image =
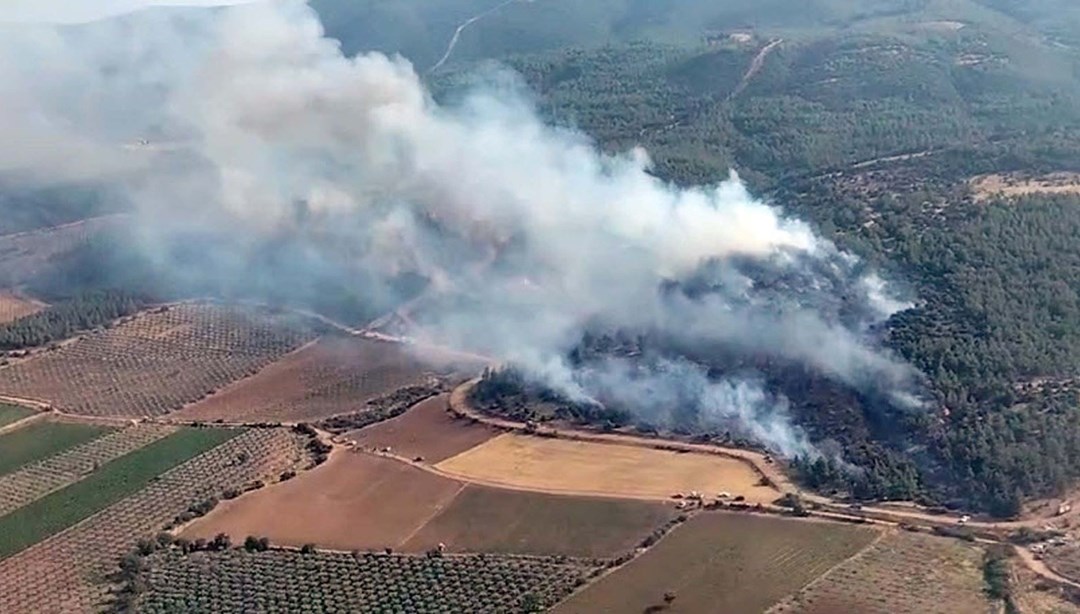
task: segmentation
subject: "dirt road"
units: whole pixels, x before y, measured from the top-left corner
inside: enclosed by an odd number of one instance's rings
[[[761,70],[768,55],[777,47],[784,42],[784,38],[779,38],[770,42],[758,52],[752,60],[750,65],[737,86],[727,98],[729,101],[742,93],[756,74]]]

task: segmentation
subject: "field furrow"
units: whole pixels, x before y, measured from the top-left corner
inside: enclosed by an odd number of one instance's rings
[[[245,432],[223,444],[163,474],[144,489],[78,524],[14,556],[0,561],[0,612],[16,614],[26,612],[37,614],[83,612],[99,609],[108,594],[110,585],[104,577],[114,569],[120,557],[132,549],[140,538],[150,537],[190,506],[219,496],[227,489],[255,480],[267,480],[308,461],[302,438],[284,429],[257,429]]]
[[[64,486],[74,483],[108,462],[175,432],[176,428],[164,425],[145,424],[126,428],[80,445],[68,451],[29,465],[11,474],[0,477],[0,517]]]

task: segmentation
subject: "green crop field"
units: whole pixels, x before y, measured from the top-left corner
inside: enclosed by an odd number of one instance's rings
[[[52,422],[39,422],[0,436],[0,476],[10,473],[27,464],[47,458],[63,451],[101,436],[113,429],[89,425]]]
[[[34,414],[34,411],[23,407],[8,404],[0,403],[0,427],[19,421]]]
[[[5,558],[69,527],[145,487],[154,477],[228,440],[241,432],[237,430],[209,429],[185,429],[106,464],[88,477],[0,518],[0,558]]]

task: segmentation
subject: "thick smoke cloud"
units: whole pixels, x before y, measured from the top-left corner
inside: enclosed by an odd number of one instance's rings
[[[41,26],[0,31],[0,172],[38,182],[92,179],[122,191],[135,209],[140,244],[160,265],[169,266],[172,254],[161,248],[182,236],[220,237],[194,275],[219,276],[227,282],[259,278],[281,293],[311,267],[333,267],[385,301],[394,291],[390,280],[408,273],[429,279],[411,335],[519,364],[572,397],[613,400],[655,419],[677,405],[693,405],[702,424],[737,423],[747,435],[790,455],[811,449],[804,435],[789,422],[784,398],[766,392],[753,372],[710,380],[702,367],[681,358],[577,367],[565,358],[587,329],[651,331],[686,344],[712,345],[797,362],[839,381],[911,405],[916,372],[873,345],[874,327],[905,304],[890,296],[884,283],[853,258],[816,236],[809,227],[754,198],[735,175],[716,186],[680,190],[651,176],[645,151],[603,156],[582,134],[545,125],[512,75],[497,75],[453,106],[436,105],[408,61],[375,53],[345,58],[308,7],[296,1],[207,10],[158,10],[78,27]],[[268,237],[290,237],[290,252],[269,262],[252,257]]]

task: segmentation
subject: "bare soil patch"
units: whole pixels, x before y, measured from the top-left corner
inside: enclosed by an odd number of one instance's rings
[[[638,612],[665,605],[664,594],[675,596],[664,612],[760,612],[788,594],[799,589],[873,541],[879,533],[874,529],[822,522],[811,522],[748,514],[711,512],[697,515],[675,530],[643,555],[575,595],[552,611],[560,614],[602,612]],[[835,610],[839,612],[855,612],[861,610]]]
[[[462,483],[435,475],[397,461],[360,453],[342,451],[335,454],[324,464],[289,480],[223,503],[210,513],[183,530],[183,536],[191,538],[210,538],[219,533],[226,533],[236,541],[249,535],[266,536],[275,544],[297,546],[309,543],[341,550],[395,548],[408,539],[453,500],[464,487]]]
[[[403,545],[403,549],[420,552],[429,550],[443,543],[450,552],[488,552],[510,554],[559,555],[595,558],[611,557],[632,551],[653,531],[668,522],[676,513],[674,506],[661,503],[555,495],[515,491],[469,485],[445,510],[430,521],[411,539]]]
[[[475,424],[448,411],[449,394],[441,394],[418,403],[401,416],[361,429],[349,432],[345,437],[356,441],[360,446],[381,449],[389,447],[394,454],[408,458],[422,458],[424,462],[437,463],[481,444],[499,434],[498,429],[482,424]]]
[[[10,292],[4,291],[0,291],[0,324],[7,323],[33,314],[43,309],[47,306],[43,303],[18,296]]]
[[[679,452],[642,447],[511,434],[504,434],[438,464],[436,468],[448,474],[490,485],[502,485],[546,492],[633,497],[648,499],[666,499],[677,493],[697,491],[710,498],[722,492],[745,497],[748,502],[770,503],[782,494],[774,487],[762,484],[760,475],[747,463],[737,459],[715,455]]]
[[[252,377],[237,382],[209,397],[176,413],[177,418],[185,420],[252,422],[256,421],[283,422],[315,420],[335,415],[364,410],[365,402],[401,387],[421,383],[434,373],[409,354],[401,344],[354,337],[335,337],[320,340],[268,366]]]
[[[1000,195],[1006,198],[1012,198],[1035,194],[1080,194],[1080,173],[1067,173],[1063,172],[1031,177],[1027,177],[1017,174],[996,174],[982,175],[971,179],[969,183],[977,202],[987,201]]]

